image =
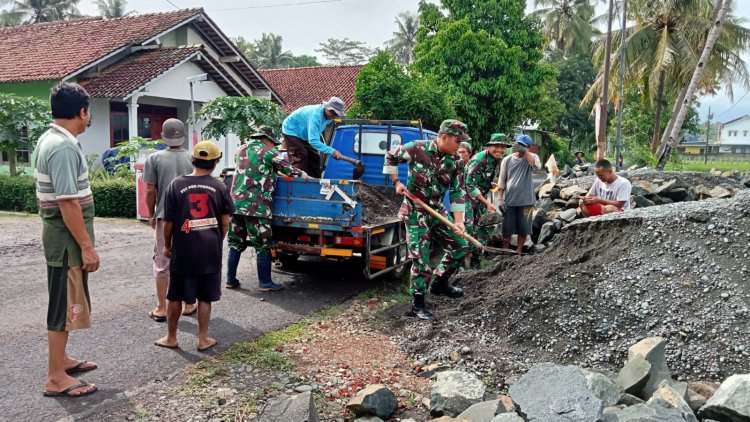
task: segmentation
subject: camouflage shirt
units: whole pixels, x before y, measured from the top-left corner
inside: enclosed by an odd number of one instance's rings
[[[473,204],[477,203],[477,198],[480,194],[486,196],[489,192],[491,188],[491,183],[498,177],[497,168],[500,160],[493,158],[486,149],[479,152],[471,158],[466,166],[464,175],[465,185],[464,187],[468,198]]]
[[[446,191],[450,189],[451,212],[465,212],[464,192],[460,182],[460,175],[463,171],[463,165],[458,154],[452,155],[440,153],[435,140],[432,141],[414,141],[398,147],[388,152],[385,157],[384,174],[398,174],[398,164],[405,162],[409,165],[408,179],[406,186],[409,191],[439,212],[444,213],[443,197]],[[406,198],[401,209],[401,214],[407,214],[416,209],[425,213]]]
[[[231,192],[236,214],[261,218],[272,218],[273,193],[276,187],[277,171],[286,175],[301,174],[283,159],[275,148],[265,145],[261,140],[251,139],[248,143],[240,148],[237,153],[236,171]]]

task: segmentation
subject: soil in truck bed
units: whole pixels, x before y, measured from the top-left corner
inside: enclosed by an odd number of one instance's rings
[[[369,226],[381,224],[398,219],[398,211],[404,198],[395,193],[394,187],[370,185],[362,183],[356,194],[358,200],[362,206],[362,213],[363,225]]]

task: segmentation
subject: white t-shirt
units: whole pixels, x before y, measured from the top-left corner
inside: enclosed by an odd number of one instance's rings
[[[623,210],[630,210],[630,199],[632,187],[631,183],[625,178],[618,176],[615,181],[610,184],[605,183],[598,178],[596,178],[588,194],[609,201],[624,201]]]

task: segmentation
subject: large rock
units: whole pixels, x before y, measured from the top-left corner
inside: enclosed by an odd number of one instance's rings
[[[432,391],[430,413],[434,416],[441,416],[445,415],[454,417],[460,414],[471,406],[482,401],[484,397],[485,390],[485,386],[474,374],[458,371],[447,371],[438,373],[436,382]]]
[[[651,365],[643,356],[637,355],[628,360],[619,373],[617,379],[617,383],[622,390],[626,393],[636,396],[640,393],[647,383],[651,369]]]
[[[642,208],[654,206],[657,205],[652,201],[644,197],[639,195],[635,195],[634,197],[633,195],[633,201],[636,208]]]
[[[652,193],[659,195],[663,195],[663,192],[665,192],[674,188],[677,182],[675,179],[666,182],[654,189]]]
[[[675,202],[680,202],[684,201],[688,199],[688,193],[687,189],[681,188],[676,188],[668,191],[663,192],[659,195],[669,198]]]
[[[702,407],[707,403],[707,399],[703,396],[689,388],[687,396],[687,402],[689,406],[693,411],[693,412],[697,413],[701,407]]]
[[[623,409],[617,408],[609,408],[604,411],[602,422],[685,422],[680,412],[673,408],[654,405],[642,404],[638,404]]]
[[[742,422],[746,422],[750,421],[750,374],[731,376],[725,380],[714,394],[700,410],[698,415],[702,418],[709,418],[721,421]]]
[[[558,215],[558,219],[559,219],[565,222],[570,223],[576,219],[577,215],[577,209],[567,209],[559,214]]]
[[[711,189],[702,184],[696,186],[692,188],[691,189],[693,193],[697,199],[704,199],[711,198]]]
[[[554,183],[550,182],[546,182],[539,187],[538,193],[538,197],[541,198],[549,198],[551,190],[555,187]]]
[[[509,392],[516,406],[517,412],[527,421],[549,422],[596,421],[602,417],[602,401],[598,398],[587,388],[586,379],[580,369],[574,366],[561,366],[548,363],[543,363],[533,367],[516,383],[510,388]]]
[[[500,414],[495,416],[490,422],[524,422],[524,419],[522,418],[518,415],[514,413],[503,413],[505,414]]]
[[[649,190],[647,190],[641,186],[635,185],[634,183],[631,188],[631,194],[637,196],[645,196],[651,193]]]
[[[665,380],[671,381],[671,378],[666,359],[665,350],[667,344],[666,340],[660,337],[650,337],[642,340],[629,348],[628,353],[629,360],[641,355],[651,366],[648,379],[642,391],[642,394],[633,394],[645,399],[650,398],[659,387],[660,383]],[[633,393],[626,390],[626,392]]]
[[[568,200],[572,198],[583,196],[587,194],[587,190],[577,185],[572,186],[561,189],[560,195],[561,199]]]
[[[586,379],[587,387],[592,393],[602,401],[604,407],[612,406],[618,403],[623,394],[622,389],[610,380],[610,378],[600,373],[586,370],[582,370]]]
[[[709,195],[713,198],[729,198],[733,196],[731,191],[728,190],[720,186],[715,187],[709,191]]]
[[[689,382],[689,388],[705,398],[707,400],[711,398],[716,392],[719,389],[720,385],[719,383],[711,382],[699,381],[694,382]]]
[[[398,404],[398,400],[393,392],[391,392],[385,385],[379,384],[374,385],[369,385],[362,390],[358,392],[356,396],[350,400],[346,407],[357,416],[371,415],[375,415],[383,419],[387,419],[392,414],[396,412]]]
[[[473,405],[457,416],[457,419],[466,419],[475,422],[490,422],[498,412],[499,400],[492,400],[479,403]]]
[[[268,401],[259,415],[257,421],[260,422],[319,422],[320,420],[314,405],[314,399],[311,392],[305,392],[293,397],[283,396],[276,397]]]
[[[539,244],[543,244],[548,242],[552,239],[555,234],[555,225],[552,221],[544,224],[541,228],[537,243]]]
[[[670,386],[669,382],[665,380],[660,383],[659,387],[650,398],[647,404],[652,404],[657,400],[662,400],[668,403],[673,408],[679,411],[686,422],[699,422],[689,405],[684,399],[684,393],[679,392]]]
[[[643,180],[632,180],[631,184],[633,188],[637,188],[640,190],[637,190],[638,194],[643,196],[654,193],[654,188],[653,184],[649,181]]]
[[[354,420],[354,422],[385,422],[380,418],[376,416],[366,416],[364,417],[360,417]]]

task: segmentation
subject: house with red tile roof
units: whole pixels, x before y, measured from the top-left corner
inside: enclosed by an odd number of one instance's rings
[[[92,95],[92,126],[79,138],[85,153],[102,155],[109,148],[136,135],[154,139],[160,138],[162,123],[169,118],[190,119],[191,98],[197,110],[203,104],[221,96],[261,96],[282,104],[281,96],[270,86],[202,8],[159,13],[134,15],[114,19],[88,18],[27,25],[0,29],[0,92],[48,99],[50,88],[60,81],[78,82]],[[237,142],[230,138],[217,141],[228,161],[233,157]],[[189,83],[190,79],[205,74],[205,81]],[[200,121],[190,132],[200,133]]]
[[[260,69],[260,74],[270,85],[272,89],[280,95],[284,102],[283,107],[288,114],[302,106],[321,103],[333,96],[339,97],[345,102],[347,110],[351,107],[354,101],[355,81],[363,66],[358,64],[349,66],[326,66],[280,69]]]

